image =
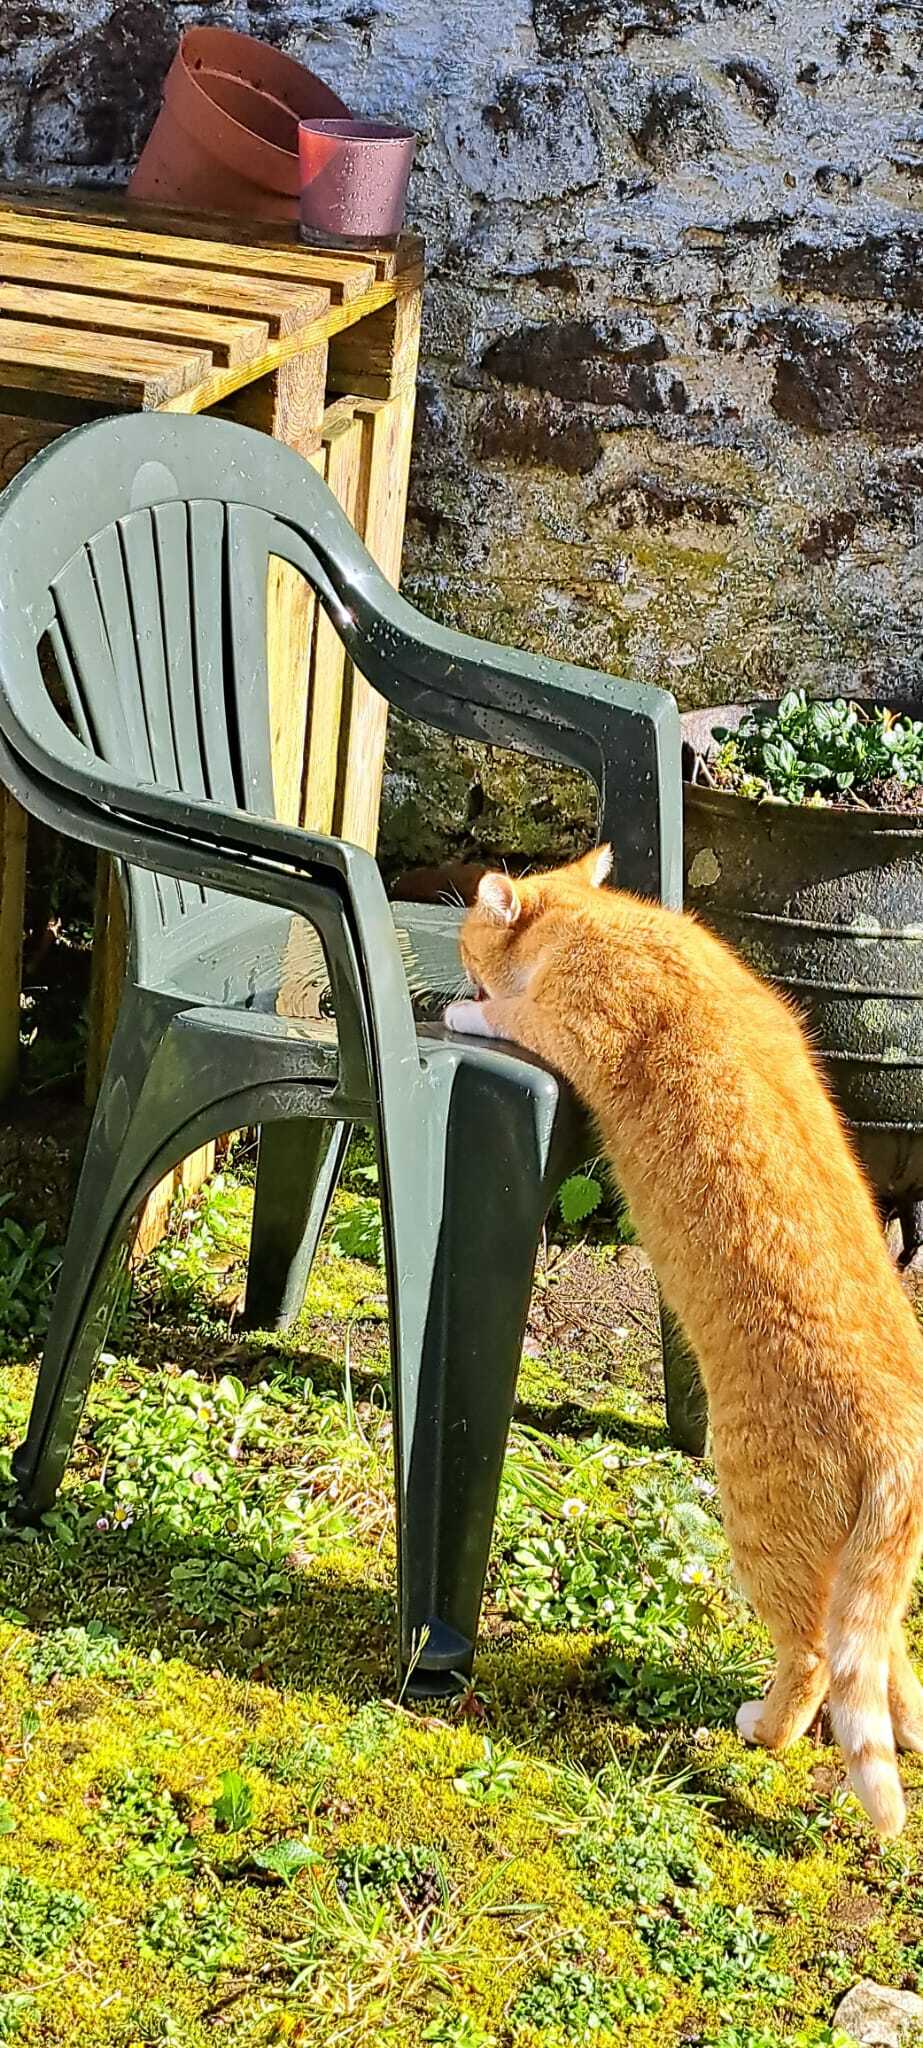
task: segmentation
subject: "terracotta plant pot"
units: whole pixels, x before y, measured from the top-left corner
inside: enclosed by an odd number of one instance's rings
[[[186,31],[165,81],[162,107],[129,185],[130,196],[169,205],[273,219],[297,219],[299,187],[298,122],[307,116],[348,117],[348,110],[331,89],[294,60],[248,36],[221,28],[199,28]]]
[[[415,131],[379,121],[312,117],[301,120],[299,131],[301,170],[301,223],[303,240],[339,244],[376,245],[396,239],[402,227],[407,186],[416,145]]]

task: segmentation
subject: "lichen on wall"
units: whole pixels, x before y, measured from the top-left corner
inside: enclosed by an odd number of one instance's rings
[[[356,108],[412,121],[421,133],[410,211],[427,238],[429,278],[421,387],[404,586],[423,607],[459,627],[669,686],[686,705],[771,693],[795,681],[814,690],[918,694],[923,605],[923,7],[915,0],[501,0],[251,0],[224,8],[173,6],[166,0],[15,0],[0,11],[0,146],[5,171],[99,179],[124,175],[155,111],[158,87],[179,29],[190,21],[224,21],[275,42],[325,76]],[[408,794],[432,758],[395,737],[385,824],[406,826]],[[459,844],[458,774],[490,803],[494,763],[456,756],[443,824]]]

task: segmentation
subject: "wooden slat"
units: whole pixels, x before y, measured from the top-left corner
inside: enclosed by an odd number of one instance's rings
[[[325,312],[330,296],[312,285],[302,287],[223,272],[185,268],[179,265],[132,262],[119,258],[38,247],[32,244],[0,240],[0,278],[110,295],[165,306],[185,306],[226,315],[242,314],[267,321],[270,336],[297,334]]]
[[[193,308],[176,308],[164,305],[12,282],[0,277],[0,313],[57,326],[114,332],[135,339],[145,337],[179,346],[200,345],[208,349],[215,363],[232,366],[265,353],[269,336],[268,320],[238,319]]]
[[[383,399],[415,382],[419,357],[422,287],[418,285],[402,293],[369,315],[359,326],[345,329],[331,341],[328,383],[331,390]]]
[[[4,487],[43,447],[66,431],[67,425],[4,411],[0,413],[0,488]]]
[[[270,565],[267,598],[267,659],[274,791],[279,816],[289,823],[298,823],[301,799],[315,600],[304,578],[288,564],[276,559]],[[275,437],[305,456],[317,448],[326,387],[326,347],[322,346],[284,366],[268,384],[253,390],[267,405],[264,423]]]
[[[201,212],[135,198],[123,189],[70,187],[57,191],[19,181],[13,186],[0,185],[0,201],[12,210],[75,217],[160,232],[258,247],[292,247],[298,232],[294,221],[255,221],[240,215]],[[395,245],[359,251],[359,260],[373,263],[378,279],[390,278],[421,264],[423,249],[421,236],[409,231],[402,234]],[[302,242],[298,244],[306,260],[318,254],[325,258],[330,252]],[[344,246],[337,254],[356,261],[356,253]]]
[[[311,654],[315,623],[316,600],[304,578],[288,564],[274,557],[269,562],[267,600],[267,659],[273,783],[277,817],[287,824],[300,824]],[[324,450],[320,448],[306,459],[323,476]]]
[[[370,400],[357,405],[357,415],[364,419],[362,475],[355,524],[374,560],[394,585],[399,582],[414,410],[414,392],[412,388],[380,404]],[[339,745],[338,782],[334,827],[338,835],[373,851],[376,841],[387,722],[387,703],[347,661],[344,682],[344,696]]]
[[[342,639],[322,607],[317,606],[313,648],[301,822],[309,829],[329,833],[333,826],[336,799],[339,737],[342,716],[346,653]],[[339,414],[324,428],[322,436],[325,453],[325,480],[351,522],[355,522],[359,495],[365,422],[355,417],[351,407],[349,415]]]
[[[202,382],[213,366],[208,351],[183,350],[164,345],[89,333],[12,320],[0,315],[0,382],[18,387],[49,388],[102,404],[131,405],[152,408]]]
[[[411,274],[394,282],[377,284],[362,299],[338,306],[331,305],[323,316],[300,334],[286,337],[273,347],[262,365],[258,362],[240,368],[216,371],[203,386],[167,402],[163,409],[178,412],[196,412],[219,405],[245,384],[277,367],[314,343],[330,339],[347,327],[363,321],[382,306],[392,301],[397,291],[416,290],[416,278]],[[376,389],[370,396],[385,396],[386,392]]]
[[[87,1103],[92,1106],[96,1101],[120,1006],[124,977],[127,937],[124,904],[111,859],[101,853],[97,861],[93,943],[89,1000],[85,1093]]]
[[[362,297],[375,281],[375,263],[360,257],[304,255],[297,244],[290,250],[225,243],[184,234],[163,235],[146,231],[142,228],[90,223],[52,214],[36,218],[0,202],[0,241],[38,241],[44,249],[54,245],[87,253],[220,269],[257,275],[262,278],[325,287],[333,298],[347,300]]]

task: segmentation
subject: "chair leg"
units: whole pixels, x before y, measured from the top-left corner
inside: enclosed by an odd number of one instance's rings
[[[471,1669],[499,1485],[529,1304],[534,1263],[544,1218],[561,1179],[586,1149],[576,1137],[577,1116],[553,1077],[536,1070],[537,1093],[520,1081],[506,1084],[469,1064],[460,1068],[442,1103],[442,1119],[427,1175],[419,1169],[415,1196],[394,1219],[400,1317],[393,1366],[398,1527],[401,1658],[409,1693],[419,1697],[457,1689],[457,1678]]]
[[[261,1130],[251,1238],[244,1322],[254,1328],[282,1330],[291,1324],[300,1313],[320,1235],[342,1169],[352,1130],[350,1124],[315,1121],[294,1120],[265,1125]]]
[[[136,1214],[152,1189],[173,1165],[224,1131],[275,1117],[294,1118],[304,1127],[317,1103],[317,1090],[286,1072],[286,1047],[240,1044],[217,1051],[208,1034],[186,1029],[175,1003],[137,988],[126,993],[88,1141],[25,1441],[14,1453],[13,1468],[24,1514],[37,1517],[51,1506],[64,1472],[95,1366],[106,1337],[119,1277],[127,1262]]]
[[[137,1210],[111,1226],[106,1234],[93,1230],[89,1200],[76,1203],[73,1223],[82,1236],[88,1259],[98,1260],[96,1280],[81,1298],[71,1286],[61,1290],[53,1310],[25,1440],[13,1452],[12,1469],[17,1485],[20,1512],[25,1520],[39,1517],[52,1506],[68,1461],[92,1376],[104,1345],[121,1284],[128,1267]]]

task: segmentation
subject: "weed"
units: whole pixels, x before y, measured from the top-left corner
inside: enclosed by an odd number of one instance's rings
[[[352,1896],[385,1904],[397,1898],[403,1908],[417,1915],[444,1904],[449,1894],[442,1860],[431,1848],[413,1845],[405,1849],[386,1844],[375,1847],[360,1847],[339,1852],[335,1860],[337,1871],[337,1887],[340,1897],[345,1900]]]
[[[432,2021],[423,2031],[422,2040],[436,2048],[497,2048],[497,2036],[487,2032],[465,2012]]]
[[[234,1179],[219,1173],[211,1180],[197,1204],[180,1210],[172,1233],[151,1253],[145,1276],[146,1285],[157,1284],[159,1312],[208,1324],[217,1319],[209,1299],[209,1288],[219,1278],[226,1282],[229,1271],[238,1263],[241,1267],[246,1250],[245,1219],[241,1189]]]
[[[524,1767],[523,1762],[515,1757],[498,1753],[489,1737],[484,1736],[481,1759],[461,1769],[454,1778],[455,1789],[464,1796],[481,1804],[490,1804],[510,1796],[515,1791],[517,1776]]]
[[[227,1620],[241,1607],[266,1605],[288,1592],[288,1581],[278,1573],[296,1543],[305,1554],[342,1536],[347,1527],[337,1506],[292,1481],[292,1474],[267,1460],[278,1405],[265,1384],[248,1390],[235,1376],[225,1375],[215,1384],[189,1370],[154,1384],[110,1388],[96,1433],[105,1455],[105,1484],[99,1488],[98,1529],[120,1531],[130,1543],[189,1539],[198,1553],[172,1568],[171,1587],[174,1604],[202,1620]],[[229,1552],[218,1569],[213,1556],[214,1546]],[[212,1559],[203,1566],[201,1551],[209,1547]]]
[[[357,1712],[344,1730],[341,1738],[343,1746],[352,1758],[371,1758],[379,1754],[383,1748],[395,1739],[398,1731],[397,1720],[393,1711],[381,1701],[370,1701]]]
[[[662,1777],[659,1764],[645,1774],[613,1758],[592,1778],[569,1766],[555,1778],[564,1809],[557,1824],[565,1839],[566,1854],[577,1876],[577,1890],[589,1904],[616,1910],[625,1905],[655,1908],[677,1896],[710,1887],[714,1876],[702,1850],[702,1807],[684,1794],[682,1777],[672,1780]]]
[[[318,1735],[310,1734],[300,1742],[251,1742],[244,1748],[242,1760],[245,1764],[258,1769],[269,1779],[282,1786],[297,1785],[324,1771],[329,1764],[333,1753],[332,1746]]]
[[[228,1769],[221,1773],[221,1791],[214,1801],[213,1812],[215,1825],[219,1830],[230,1833],[239,1833],[249,1826],[253,1813],[253,1797],[251,1785],[236,1770]]]
[[[593,1175],[583,1172],[577,1172],[568,1177],[559,1190],[558,1203],[562,1220],[566,1226],[577,1226],[597,1211],[603,1200],[603,1186]]]
[[[514,1614],[548,1628],[594,1628],[615,1634],[624,1648],[643,1652],[669,1648],[702,1630],[717,1608],[716,1560],[723,1557],[723,1542],[713,1518],[695,1501],[673,1502],[653,1485],[638,1490],[621,1520],[592,1510],[580,1494],[536,1509],[519,1506],[500,1521],[506,1540],[498,1587],[498,1599]]]
[[[185,2039],[183,2028],[172,2016],[169,2010],[157,2001],[133,2009],[129,2016],[125,2038],[132,2048],[180,2048]]]

